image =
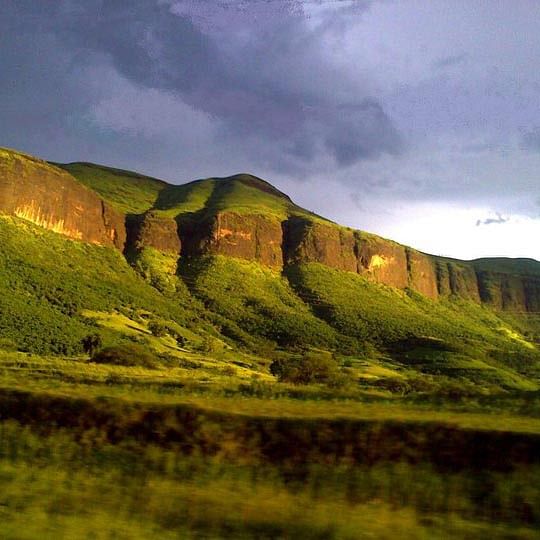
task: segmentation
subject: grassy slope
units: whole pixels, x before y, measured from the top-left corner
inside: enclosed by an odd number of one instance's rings
[[[525,275],[540,276],[540,264],[536,260],[524,258],[485,258],[472,261],[473,266],[480,270],[485,270],[493,272],[509,273],[516,275]]]
[[[531,379],[538,379],[540,359],[537,349],[505,321],[486,308],[468,301],[432,301],[412,291],[401,291],[375,283],[355,274],[340,272],[315,263],[288,268],[287,276],[300,297],[312,306],[314,313],[334,327],[338,332],[387,350],[403,364],[421,372],[463,377],[478,382],[487,382],[525,389],[534,388],[537,384],[516,374],[515,369]],[[414,336],[423,336],[430,339],[420,345],[410,338]]]
[[[429,435],[410,429],[414,423],[455,427],[463,432],[492,430],[534,438],[539,433],[537,392],[529,392],[523,402],[517,393],[514,413],[501,413],[502,407],[486,415],[484,402],[472,401],[464,413],[444,406],[404,404],[386,391],[379,395],[356,387],[340,391],[311,387],[300,389],[274,383],[253,357],[226,348],[202,354],[178,351],[171,364],[154,370],[97,365],[75,358],[63,358],[12,353],[0,353],[0,381],[3,389],[23,389],[49,421],[39,423],[38,434],[10,422],[0,422],[0,474],[5,488],[0,500],[0,514],[5,538],[148,537],[192,537],[271,538],[394,538],[398,528],[404,538],[535,538],[540,520],[539,466],[511,467],[508,473],[446,474],[423,464],[392,464],[381,468],[331,467],[319,473],[303,462],[284,472],[271,469],[266,477],[260,463],[240,469],[250,457],[241,443],[246,424],[286,426],[289,419],[299,422],[286,447],[321,441],[335,430],[351,434],[346,419],[386,421],[429,443]],[[156,254],[141,271],[163,294],[143,281],[115,251],[70,241],[12,218],[0,218],[0,335],[27,349],[55,353],[78,352],[80,337],[99,328],[109,341],[147,333],[147,323],[136,316],[143,313],[174,322],[195,341],[201,333],[220,337],[206,320],[219,321],[223,333],[262,351],[268,337],[288,345],[340,346],[340,332],[350,334],[358,345],[388,341],[409,345],[387,365],[423,373],[473,377],[475,373],[516,389],[535,388],[505,365],[532,369],[533,351],[520,334],[485,308],[464,302],[435,304],[420,296],[373,284],[360,277],[313,264],[291,269],[288,281],[259,265],[218,257],[200,260],[198,268],[181,267],[181,278],[163,276],[174,262]],[[142,427],[164,408],[180,406],[233,415],[242,427],[234,437],[227,422],[194,423],[200,449],[219,448],[214,462],[185,458],[181,446],[159,448],[138,438],[112,444],[106,439],[141,414]],[[239,183],[213,197],[207,181],[183,196],[154,186],[140,191],[129,211],[144,211],[155,195],[164,212],[176,213],[234,207],[243,212],[250,201],[261,203],[265,212],[280,218],[288,203],[278,196],[266,198]],[[50,420],[51,403],[64,403],[68,423],[81,416],[88,422],[86,431],[73,434],[67,429],[39,432]],[[85,415],[72,414],[87,402],[107,413],[121,412],[116,423],[100,429]],[[157,438],[179,427],[174,415],[165,415],[150,433]],[[385,360],[378,365],[375,351],[366,346],[362,360],[384,372]],[[446,342],[442,348],[437,340],[410,344],[410,335],[437,336]],[[175,346],[168,340],[148,337],[150,346],[159,351]],[[378,440],[379,424],[365,436],[369,445]],[[114,189],[108,194],[121,205],[124,195]],[[278,430],[261,441],[280,440]],[[208,309],[193,299],[188,289],[198,296]],[[332,419],[331,429],[320,421]],[[491,357],[492,348],[504,354]],[[4,408],[14,415],[17,407]],[[21,412],[32,417],[31,408]]]
[[[198,180],[182,185],[171,185],[159,180],[128,171],[110,168],[87,163],[73,163],[60,166],[69,172],[80,181],[95,191],[119,210],[128,213],[140,213],[152,209],[159,215],[175,217],[196,212],[211,214],[223,211],[239,213],[260,214],[276,219],[282,220],[292,215],[305,217],[309,219],[330,222],[297,206],[284,194],[263,180],[248,174],[241,174],[225,178],[210,178]]]
[[[314,316],[308,306],[295,295],[288,282],[278,273],[256,263],[222,256],[208,256],[195,261],[186,261],[180,264],[181,275],[194,294],[204,302],[208,309],[220,314],[226,319],[235,323],[250,335],[263,337],[274,342],[283,347],[295,347],[308,345],[329,348],[337,348],[339,336],[328,324]]]
[[[503,365],[515,368],[530,376],[537,376],[535,347],[528,341],[534,333],[530,319],[526,324],[508,317],[503,320],[487,310],[467,302],[432,302],[417,294],[409,294],[372,283],[356,275],[341,273],[319,265],[306,265],[288,270],[288,277],[294,289],[280,276],[255,264],[221,257],[208,257],[190,265],[184,262],[177,271],[175,258],[147,248],[135,262],[136,271],[166,296],[161,301],[166,312],[182,310],[177,304],[188,306],[180,316],[192,320],[203,310],[229,338],[254,350],[266,343],[286,347],[313,346],[349,352],[364,351],[366,361],[375,347],[383,350],[389,343],[406,340],[412,335],[432,336],[460,346],[459,350],[433,352],[421,347],[399,352],[413,369],[428,373],[467,376],[476,380],[479,375],[512,386],[523,387],[527,384],[512,373],[504,373]],[[162,215],[175,216],[198,214],[202,216],[222,211],[255,213],[279,220],[295,214],[315,221],[320,218],[298,207],[285,195],[266,182],[250,175],[238,175],[224,179],[212,178],[177,186],[131,172],[83,163],[74,163],[62,166],[118,208],[128,212],[141,212],[151,209]],[[89,293],[91,280],[101,281],[97,269],[103,265],[97,250],[87,254],[88,267],[83,270],[84,262],[80,261],[81,274],[87,273],[87,297],[79,301],[80,292],[55,286],[27,305],[15,299],[4,300],[7,309],[18,310],[18,317],[24,319],[23,327],[29,327],[25,341],[36,330],[32,323],[32,309],[55,323],[56,334],[65,336],[45,350],[62,352],[60,341],[70,335],[81,336],[83,322],[76,318],[61,324],[62,314],[82,308],[101,311],[119,308],[117,304],[98,301]],[[50,251],[39,254],[37,245],[17,246],[16,235],[11,234],[12,250],[30,254],[43,265],[38,270],[44,275],[53,269],[42,262],[55,259]],[[127,281],[123,278],[129,270],[116,254],[117,260],[117,291],[131,282],[130,294],[140,297],[138,287],[157,293],[131,276]],[[524,273],[538,271],[532,260],[509,261],[503,259],[493,261],[494,268]],[[25,277],[20,287],[30,287],[37,274]],[[479,260],[473,263],[480,269],[490,265],[491,261]],[[78,246],[73,252],[96,249]],[[206,312],[193,296],[205,303]],[[7,301],[18,303],[8,308]],[[62,271],[70,269],[66,262]]]
[[[59,166],[71,174],[82,183],[96,192],[104,199],[109,202],[118,210],[125,213],[138,214],[152,208],[160,192],[168,186],[166,182],[137,173],[93,164],[76,162],[68,164],[59,164]]]
[[[72,354],[80,351],[80,338],[96,329],[89,320],[81,316],[81,310],[86,309],[109,312],[120,310],[130,313],[148,311],[166,320],[173,319],[181,324],[188,325],[200,315],[186,290],[180,289],[167,298],[141,279],[116,250],[73,241],[30,224],[20,219],[0,216],[0,243],[2,250],[0,261],[0,336],[21,349],[35,352]]]

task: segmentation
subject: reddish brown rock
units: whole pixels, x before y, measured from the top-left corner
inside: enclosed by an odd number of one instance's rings
[[[70,174],[40,160],[11,151],[0,149],[0,211],[7,214],[17,216],[43,227],[74,239],[104,245],[108,245],[123,249],[126,237],[123,215],[104,202],[93,192],[77,182]]]
[[[268,266],[281,268],[283,264],[282,251],[282,230],[280,222],[264,216],[247,214],[238,214],[230,212],[224,212],[206,218],[198,222],[182,224],[180,228],[182,239],[182,255],[193,256],[208,254],[220,254],[244,259],[257,261]]]
[[[171,218],[157,216],[152,212],[148,212],[133,219],[128,227],[128,240],[129,247],[138,251],[145,247],[150,247],[166,253],[180,254],[181,248],[181,244],[176,221]]]
[[[393,242],[372,235],[361,233],[357,233],[357,242],[358,272],[371,278],[375,281],[383,284],[403,289],[407,287],[409,282],[406,251],[405,247]]]
[[[284,247],[286,264],[317,262],[336,269],[353,272],[357,272],[357,262],[355,253],[356,239],[353,231],[347,229],[315,222],[300,218],[291,218],[284,223]]]
[[[409,276],[409,286],[414,290],[432,299],[438,299],[437,278],[435,264],[432,257],[409,248],[406,250]]]

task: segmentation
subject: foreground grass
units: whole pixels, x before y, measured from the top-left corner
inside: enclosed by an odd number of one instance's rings
[[[427,422],[442,423],[462,429],[540,434],[540,396],[538,392],[510,393],[457,400],[436,399],[428,395],[399,396],[356,386],[339,389],[330,389],[321,385],[299,386],[277,382],[264,368],[232,352],[223,352],[221,359],[212,359],[198,353],[182,353],[169,364],[154,369],[96,364],[85,358],[73,358],[43,357],[18,353],[0,352],[0,389],[94,401],[105,399],[144,406],[193,406],[206,411],[224,412],[248,417],[305,419],[394,421],[399,422]]]
[[[274,382],[271,377],[237,365],[231,373],[232,358],[197,361],[197,353],[186,353],[177,364],[151,369],[93,364],[82,358],[39,357],[20,353],[3,353],[0,362],[0,537],[8,539],[119,539],[168,538],[197,539],[396,539],[411,539],[454,538],[532,539],[540,537],[540,453],[536,451],[540,437],[540,408],[535,392],[522,395],[501,394],[501,402],[430,402],[428,397],[415,400],[357,389],[348,393],[313,385],[303,388]]]
[[[58,430],[46,437],[38,436],[32,431],[13,422],[2,422],[0,426],[0,476],[3,488],[0,494],[0,533],[5,539],[58,538],[250,538],[347,539],[372,538],[390,539],[397,537],[411,539],[446,538],[539,538],[534,526],[539,523],[540,471],[537,466],[505,473],[461,474],[438,472],[428,464],[410,465],[399,463],[370,467],[333,467],[307,464],[290,469],[273,465],[253,466],[216,458],[189,457],[177,452],[150,445],[141,446],[135,439],[112,446],[93,438],[91,431],[84,438],[73,438],[67,430]]]

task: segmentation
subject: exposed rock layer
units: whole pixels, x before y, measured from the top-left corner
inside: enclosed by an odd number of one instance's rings
[[[179,235],[177,222],[171,218],[157,216],[151,211],[139,216],[135,216],[129,220],[127,225],[128,237],[127,248],[131,250],[138,251],[145,247],[151,247],[160,251],[180,255],[181,249],[181,243]]]
[[[260,215],[248,215],[224,212],[209,216],[206,216],[199,220],[192,220],[180,224],[180,233],[182,240],[182,256],[198,256],[206,254],[218,254],[256,261],[268,266],[281,268],[283,264],[282,249],[282,234],[281,223],[277,220]]]
[[[22,218],[41,226],[72,238],[98,244],[114,246],[123,250],[126,236],[123,215],[112,208],[93,192],[80,184],[69,174],[42,161],[17,153],[0,150],[0,211],[4,213]]]
[[[530,261],[525,264],[510,260],[483,260],[468,262],[431,256],[382,238],[307,217],[293,216],[282,222],[276,217],[259,213],[246,214],[227,211],[208,212],[204,210],[176,220],[161,216],[151,211],[139,216],[129,216],[127,249],[137,251],[148,246],[167,253],[195,256],[218,254],[250,260],[278,269],[285,265],[315,262],[343,271],[358,273],[378,283],[402,289],[409,288],[432,299],[452,297],[485,303],[496,309],[514,312],[540,311],[540,264]],[[68,173],[43,161],[15,152],[0,149],[0,211],[22,218],[71,238],[123,249],[126,241],[126,217],[76,180]]]

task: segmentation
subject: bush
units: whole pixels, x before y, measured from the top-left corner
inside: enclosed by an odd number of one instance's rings
[[[148,330],[156,337],[163,337],[168,334],[168,327],[164,323],[157,321],[151,321],[148,325]]]
[[[306,353],[302,356],[275,360],[270,366],[270,372],[277,377],[280,382],[291,382],[295,384],[307,384],[317,382],[329,383],[338,380],[338,365],[330,353],[321,352],[316,352]]]
[[[124,345],[109,347],[103,349],[92,356],[91,361],[96,363],[123,366],[136,366],[148,368],[155,368],[159,366],[157,358],[146,348],[136,344],[128,344]]]
[[[395,393],[403,395],[408,394],[411,390],[411,386],[408,380],[392,377],[388,377],[375,380],[372,384],[374,387],[386,390],[392,393]]]
[[[102,339],[100,335],[96,333],[90,334],[84,337],[81,341],[84,351],[91,356],[93,356],[95,352],[101,348],[103,344]]]

